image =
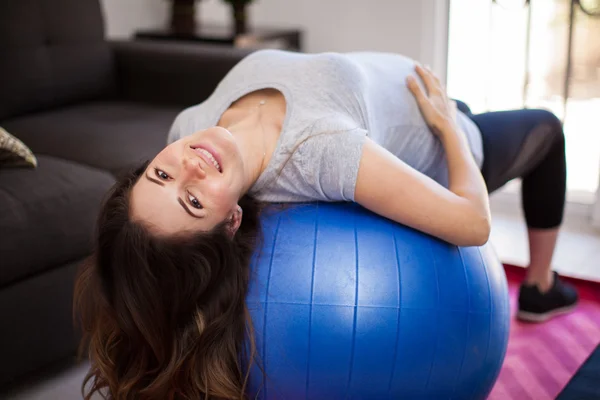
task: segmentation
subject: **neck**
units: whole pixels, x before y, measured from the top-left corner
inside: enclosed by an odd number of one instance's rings
[[[235,119],[224,126],[226,127],[233,135],[239,147],[244,165],[244,178],[245,184],[243,193],[247,193],[261,175],[265,168],[266,144],[267,140],[261,119],[261,113],[259,108],[256,112],[252,112],[238,119]]]

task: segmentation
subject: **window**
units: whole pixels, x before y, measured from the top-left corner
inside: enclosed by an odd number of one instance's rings
[[[600,0],[450,0],[450,12],[448,57],[448,89],[450,96],[463,100],[476,112],[524,107],[549,109],[563,120],[567,144],[568,182],[568,201],[591,205],[596,201],[600,174]]]

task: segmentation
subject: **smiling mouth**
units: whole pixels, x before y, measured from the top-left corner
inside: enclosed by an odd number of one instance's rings
[[[222,173],[221,165],[220,164],[217,160],[215,156],[209,151],[203,148],[199,147],[191,147],[193,151],[203,158],[206,162],[213,165],[218,171]]]

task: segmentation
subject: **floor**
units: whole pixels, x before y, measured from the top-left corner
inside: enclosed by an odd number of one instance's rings
[[[567,211],[564,222],[563,228],[560,233],[553,261],[554,268],[559,274],[589,280],[600,281],[600,230],[591,227],[586,217],[571,214]],[[502,198],[491,197],[493,221],[491,240],[500,259],[505,263],[521,266],[527,266],[529,261],[528,252],[527,232],[520,212],[515,213],[512,206],[509,212]]]
[[[559,273],[570,276],[600,281],[600,233],[588,227],[576,218],[569,219],[567,216],[563,231],[560,237],[554,262],[555,268]],[[9,393],[0,394],[0,398],[8,400],[68,400],[81,399],[81,383],[87,371],[88,364],[84,363],[77,366],[62,366],[50,371],[30,382],[25,383]],[[526,232],[520,214],[508,213],[502,202],[492,200],[493,226],[491,240],[500,258],[504,262],[517,265],[528,265]],[[99,400],[100,396],[94,396],[93,400]]]
[[[506,274],[508,283],[512,317],[507,351],[501,371],[488,400],[554,400],[598,345],[600,341],[600,284],[587,281],[574,280],[570,281],[578,286],[581,302],[573,312],[542,324],[532,324],[519,321],[514,318],[517,308],[518,289],[525,273],[524,269],[517,267],[506,267]],[[576,398],[579,400],[599,398],[591,396]]]
[[[569,383],[569,384],[561,393],[556,400],[575,400],[600,398],[600,387],[597,383],[600,379],[600,345],[594,352],[585,363]]]

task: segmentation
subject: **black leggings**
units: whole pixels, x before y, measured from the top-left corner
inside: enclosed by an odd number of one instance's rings
[[[490,193],[501,187],[514,178],[522,178],[522,205],[527,225],[532,228],[545,229],[558,227],[562,221],[565,203],[566,179],[565,141],[561,122],[553,113],[544,110],[530,109],[472,114],[466,104],[457,101],[458,108],[471,118],[479,128],[482,134],[484,158],[482,173]]]

